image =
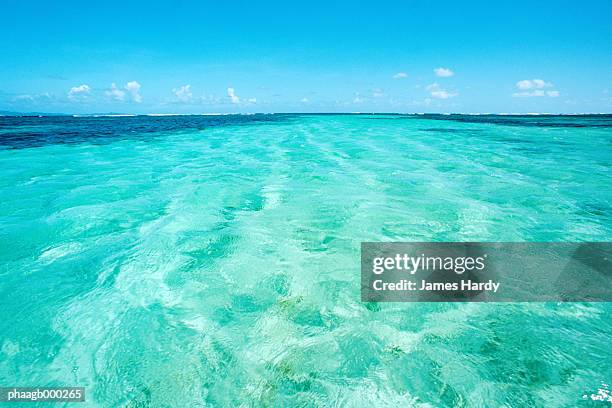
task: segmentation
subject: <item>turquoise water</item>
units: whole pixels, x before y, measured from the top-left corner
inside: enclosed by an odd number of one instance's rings
[[[612,307],[610,303],[538,304],[363,304],[359,297],[359,249],[361,241],[609,241],[612,236],[610,169],[612,162],[612,117],[534,117],[351,115],[257,115],[216,117],[0,118],[0,386],[35,386],[58,385],[86,387],[86,406],[285,406],[552,407],[603,406],[589,398],[612,382]]]

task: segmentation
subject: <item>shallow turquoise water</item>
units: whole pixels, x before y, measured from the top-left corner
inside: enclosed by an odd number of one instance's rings
[[[61,385],[86,387],[87,406],[568,406],[600,406],[584,398],[612,381],[612,305],[608,304],[363,304],[359,295],[359,246],[361,241],[609,241],[612,236],[610,169],[612,162],[612,117],[425,117],[382,115],[270,115],[248,117],[0,118],[0,377],[4,385]]]

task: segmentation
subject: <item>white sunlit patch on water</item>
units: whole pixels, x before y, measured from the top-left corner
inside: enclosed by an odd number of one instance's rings
[[[610,392],[609,387],[607,383],[602,383],[596,393],[587,394],[583,395],[582,399],[586,400],[591,399],[589,400],[594,401],[607,402],[612,403],[612,395]]]

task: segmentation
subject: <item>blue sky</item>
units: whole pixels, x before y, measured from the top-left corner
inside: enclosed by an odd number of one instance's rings
[[[77,113],[114,112],[131,113],[302,112],[566,112],[612,112],[612,0],[558,1],[384,1],[361,3],[353,1],[263,2],[185,1],[165,2],[108,1],[100,2],[3,0],[0,30],[0,110]]]

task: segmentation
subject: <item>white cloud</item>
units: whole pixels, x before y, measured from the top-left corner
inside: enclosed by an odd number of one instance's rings
[[[250,98],[248,100],[249,103],[257,103],[257,99],[254,97]]]
[[[426,89],[430,94],[433,98],[442,99],[447,99],[452,98],[458,95],[458,93],[456,92],[450,92],[446,90],[441,88],[439,84],[435,83],[434,83],[427,86]]]
[[[15,98],[15,100],[22,101],[32,101],[36,98],[35,97],[29,94],[23,94],[21,95],[17,95]]]
[[[180,88],[173,88],[172,92],[173,92],[179,102],[188,102],[192,101],[193,97],[193,96],[189,83],[188,85],[184,85],[179,87]]]
[[[47,103],[55,97],[50,94],[51,93],[46,92],[45,93],[37,94],[24,94],[18,95],[12,100],[21,102],[25,101],[30,102],[36,102],[34,103],[42,102]]]
[[[430,95],[435,98],[440,99],[448,99],[454,97],[458,95],[458,93],[449,92],[445,90],[441,90],[437,91],[434,91],[430,92]]]
[[[117,87],[116,83],[112,83],[110,88],[105,91],[106,96],[113,100],[118,101],[125,101],[128,94],[130,98],[134,102],[138,103],[142,102],[142,98],[140,94],[141,85],[136,81],[130,81],[121,89]]]
[[[304,103],[308,103],[309,101],[309,99],[305,97],[301,99],[301,102]]]
[[[71,88],[68,93],[68,98],[72,100],[76,100],[89,94],[91,89],[88,85],[84,84],[83,84],[79,86],[71,87]]]
[[[560,95],[559,91],[555,90],[551,90],[545,91],[544,88],[550,88],[554,87],[554,85],[541,79],[525,79],[517,82],[515,87],[519,90],[511,95],[514,97],[542,97],[546,96],[551,97],[559,97]]]
[[[141,85],[136,81],[131,81],[126,84],[125,88],[131,96],[132,100],[138,103],[142,102],[142,98],[140,94]]]
[[[433,100],[430,98],[425,98],[422,100],[413,100],[411,103],[412,105],[417,106],[428,106],[432,104]]]
[[[533,84],[531,80],[521,80],[516,83],[516,87],[523,90],[530,89],[532,88]]]
[[[408,77],[406,76],[408,75],[404,72],[399,72],[394,75],[393,74],[393,79],[400,79]]]
[[[235,93],[235,89],[231,87],[227,88],[227,96],[232,100],[230,101],[234,104],[236,104],[240,103],[240,99]]]
[[[434,69],[436,76],[441,77],[450,77],[454,75],[454,73],[451,69],[439,67],[439,68]]]
[[[117,87],[115,83],[111,83],[111,88],[105,91],[105,94],[110,98],[117,101],[124,101],[125,99],[125,92]]]
[[[521,80],[516,83],[516,87],[521,90],[540,89],[546,88],[553,87],[553,85],[541,79],[534,79],[530,80],[524,79],[526,80]]]
[[[385,95],[382,89],[378,88],[376,88],[372,90],[372,96],[375,98],[379,98],[385,96]]]
[[[545,92],[541,90],[534,90],[532,91],[526,91],[513,93],[512,96],[517,97],[540,97],[545,96]]]

